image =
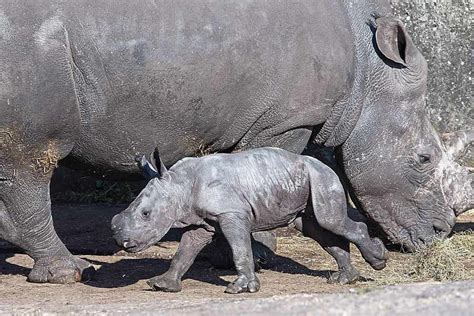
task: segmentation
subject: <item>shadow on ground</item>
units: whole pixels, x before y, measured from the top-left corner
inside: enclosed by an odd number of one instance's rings
[[[166,272],[170,264],[170,259],[153,259],[147,258],[133,259],[126,258],[114,263],[110,263],[99,261],[92,261],[90,262],[101,266],[96,272],[94,280],[86,283],[91,286],[102,288],[112,288],[129,286],[136,283],[141,280],[146,280]],[[220,277],[237,275],[234,270],[222,269],[214,269],[207,261],[201,260],[197,260],[185,275],[183,279],[191,279],[216,285],[225,286],[229,283]],[[272,262],[271,266],[265,267],[266,269],[290,274],[304,274],[310,276],[315,276],[324,278],[328,278],[333,271],[329,270],[312,270],[289,258],[276,255]]]
[[[13,257],[16,253],[12,253],[0,252],[0,274],[9,275],[20,275],[27,276],[30,270],[29,268],[24,267],[14,264],[8,262],[7,259]]]
[[[116,254],[118,249],[110,235],[110,221],[112,217],[123,209],[123,205],[116,206],[98,205],[62,205],[53,207],[53,214],[56,228],[60,237],[74,255],[100,255],[111,256]],[[123,287],[134,284],[141,280],[147,279],[164,273],[169,266],[171,260],[159,258],[133,258],[121,256],[115,256],[113,262],[97,261],[92,263],[100,266],[96,272],[95,280],[86,283],[92,287],[106,288]],[[213,269],[209,263],[202,258],[198,260],[184,277],[223,286],[228,283],[220,277],[224,276],[235,275],[235,271],[227,270]],[[329,270],[313,270],[289,258],[276,255],[264,269],[291,274],[301,274],[326,278],[333,272]],[[27,268],[7,262],[15,253],[21,253],[20,249],[14,247],[7,243],[0,241],[0,274],[26,275],[30,272]],[[457,223],[453,231],[457,233],[474,229],[474,223],[470,221]],[[166,236],[165,240],[176,241],[180,239],[180,230],[175,230]]]
[[[455,225],[453,229],[453,233],[460,233],[470,231],[474,231],[474,222],[460,222]]]

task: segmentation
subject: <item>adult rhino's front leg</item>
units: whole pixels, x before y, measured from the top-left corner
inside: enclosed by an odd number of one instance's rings
[[[49,194],[49,176],[43,175],[26,176],[21,174],[1,182],[0,219],[0,234],[2,238],[24,249],[35,261],[33,268],[28,276],[28,281],[42,283],[48,282],[55,283],[70,283],[88,279],[93,269],[88,262],[72,255],[58,237],[54,228],[51,213],[51,206]]]

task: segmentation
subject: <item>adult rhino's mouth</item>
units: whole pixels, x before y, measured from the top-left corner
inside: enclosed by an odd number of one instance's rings
[[[415,252],[427,247],[431,245],[434,241],[444,239],[451,233],[454,223],[452,224],[448,223],[448,221],[435,219],[433,222],[432,227],[429,227],[429,225],[421,226],[415,226],[407,229],[402,227],[400,232],[399,232],[398,236],[388,236],[391,241],[395,244],[399,244],[402,248],[402,250],[410,252]]]
[[[373,224],[378,225],[380,229],[374,231],[382,234],[387,243],[387,246],[392,246],[408,252],[415,252],[432,244],[435,240],[444,239],[451,233],[455,223],[455,217],[453,209],[445,207],[437,208],[437,212],[432,208],[428,209],[410,208],[405,208],[399,207],[390,210],[380,205],[372,205],[372,213],[366,213],[367,216],[371,218]],[[425,215],[425,217],[417,216],[413,216],[414,214]],[[399,216],[392,216],[397,213]],[[375,215],[373,218],[369,215]]]

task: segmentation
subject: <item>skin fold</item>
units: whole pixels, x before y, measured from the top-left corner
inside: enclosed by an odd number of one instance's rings
[[[203,247],[211,242],[216,232],[223,234],[231,247],[238,278],[227,286],[226,293],[256,292],[260,289],[260,283],[255,273],[251,244],[250,233],[267,230],[295,223],[295,227],[306,235],[323,244],[325,248],[337,261],[340,270],[332,278],[342,282],[354,282],[359,275],[351,263],[347,248],[342,252],[338,250],[339,238],[355,243],[366,261],[375,269],[383,269],[388,255],[381,240],[370,238],[366,224],[351,220],[347,214],[345,193],[337,175],[328,167],[314,158],[296,155],[277,148],[261,148],[233,154],[218,154],[197,158],[187,158],[179,161],[167,172],[159,158],[154,170],[160,170],[159,176],[152,179],[129,207],[112,219],[113,235],[117,243],[127,251],[136,252],[143,250],[159,241],[171,227],[190,227],[183,236],[182,240],[167,272],[148,281],[152,289],[173,292],[181,290],[181,279]]]

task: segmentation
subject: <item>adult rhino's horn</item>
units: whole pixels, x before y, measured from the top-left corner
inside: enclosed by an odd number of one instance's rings
[[[460,131],[452,133],[446,133],[441,136],[441,138],[445,146],[448,155],[453,159],[455,159],[462,155],[464,151],[468,145],[474,142],[474,130],[470,130],[468,131]]]
[[[135,161],[137,162],[138,166],[141,171],[143,176],[148,180],[150,180],[153,178],[160,177],[160,173],[159,173],[154,165],[148,161],[144,155],[140,155],[136,156]]]
[[[454,204],[454,210],[456,217],[463,213],[470,210],[474,209],[474,193],[473,189],[474,179],[474,174],[468,173],[463,184],[462,182],[458,190],[459,196],[458,203]]]

